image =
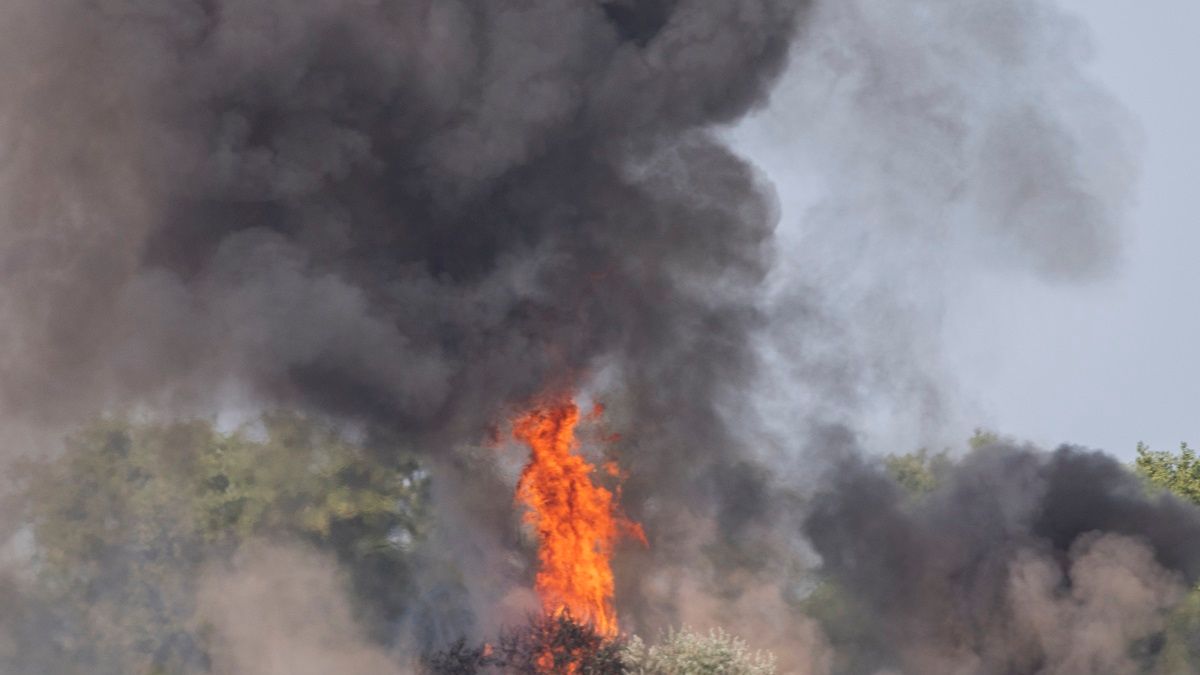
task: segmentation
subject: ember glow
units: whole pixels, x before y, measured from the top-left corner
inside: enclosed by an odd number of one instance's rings
[[[615,542],[623,533],[646,544],[641,526],[620,514],[614,491],[592,482],[597,469],[575,451],[578,447],[575,432],[580,419],[580,408],[569,396],[545,400],[513,421],[513,437],[531,447],[531,457],[519,480],[515,498],[528,509],[523,519],[536,529],[539,540],[539,569],[535,587],[547,612],[555,615],[566,612],[576,619],[592,624],[598,632],[609,636],[618,634],[618,623],[612,600],[614,583],[610,560]],[[619,473],[612,464],[606,464],[606,474]]]

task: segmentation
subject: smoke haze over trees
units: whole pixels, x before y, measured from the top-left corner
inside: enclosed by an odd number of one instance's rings
[[[205,621],[223,626],[229,621],[205,616],[223,601],[203,597],[237,595],[247,589],[222,587],[241,567],[264,558],[281,563],[271,574],[284,575],[299,553],[245,545],[260,539],[321,552],[318,564],[299,564],[303,574],[329,586],[328,596],[339,597],[341,582],[325,581],[333,560],[356,600],[355,615],[391,635],[389,627],[413,613],[413,570],[428,521],[428,477],[413,463],[395,455],[384,465],[320,426],[288,415],[272,415],[254,427],[223,435],[199,420],[162,425],[110,420],[99,422],[71,437],[61,459],[24,467],[28,487],[22,505],[31,526],[37,561],[37,580],[30,592],[8,604],[8,611],[27,603],[33,615],[42,617],[37,631],[4,651],[0,672],[114,673],[203,672],[214,660],[212,637],[202,628]],[[230,571],[221,563],[236,552]],[[353,623],[341,629],[353,636]]]

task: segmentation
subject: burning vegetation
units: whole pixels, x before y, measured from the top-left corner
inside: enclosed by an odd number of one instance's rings
[[[536,579],[536,589],[545,610],[551,616],[565,615],[593,627],[600,635],[612,637],[620,631],[613,603],[614,583],[610,560],[618,537],[624,534],[646,543],[642,527],[621,515],[614,492],[595,483],[597,470],[579,454],[575,431],[581,415],[577,404],[569,398],[551,398],[518,417],[513,423],[513,437],[529,446],[532,455],[517,484],[517,500],[528,509],[524,520],[537,532],[539,569]],[[603,409],[598,407],[593,416],[599,416]],[[613,464],[611,474],[620,474]]]
[[[1144,452],[1136,473],[1106,456],[1070,446],[1050,453],[990,436],[966,451],[879,460],[855,430],[882,410],[940,421],[936,319],[946,260],[988,258],[1052,281],[1097,276],[1115,257],[1128,174],[1121,112],[1086,79],[1074,22],[1036,0],[519,0],[6,0],[0,3],[0,458],[0,675],[376,675],[479,672],[662,675],[1182,674],[1200,669],[1200,515],[1192,502],[1148,490],[1144,478],[1194,500],[1192,452],[1170,461]],[[754,115],[825,193],[804,215],[802,252],[777,233],[787,195],[739,153],[738,121]],[[532,396],[583,372],[579,388],[610,403],[620,432],[596,462],[579,436],[590,422],[570,393]],[[479,439],[505,419],[522,454],[520,476]],[[778,102],[769,93],[790,72]]]

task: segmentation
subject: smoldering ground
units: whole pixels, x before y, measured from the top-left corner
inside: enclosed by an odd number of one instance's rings
[[[362,426],[382,448],[394,443],[424,453],[448,475],[438,496],[456,530],[443,549],[495,572],[514,546],[506,490],[485,461],[466,461],[456,452],[541,389],[599,379],[626,439],[613,448],[630,472],[625,505],[652,533],[651,551],[631,554],[623,589],[630,613],[657,626],[710,602],[737,609],[743,597],[771,594],[803,544],[796,535],[805,507],[792,482],[812,467],[797,451],[818,422],[856,423],[865,408],[923,391],[923,420],[942,412],[932,302],[944,279],[923,273],[948,254],[1001,251],[1015,272],[1068,280],[1102,275],[1118,257],[1126,155],[1116,108],[1088,84],[1068,20],[1036,2],[813,3],[808,0],[525,0],[508,4],[471,0],[12,0],[0,8],[0,394],[0,414],[13,425],[55,430],[97,413],[137,406],[162,413],[204,413],[229,406],[291,407]],[[829,197],[805,217],[801,245],[779,247],[774,231],[781,204],[763,176],[715,135],[762,105],[791,57],[791,74],[770,112],[796,124],[778,130],[820,173]]]

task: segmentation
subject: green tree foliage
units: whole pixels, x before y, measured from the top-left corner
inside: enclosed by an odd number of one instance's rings
[[[890,476],[911,495],[920,496],[933,491],[952,467],[953,463],[949,448],[935,454],[924,447],[915,452],[886,455],[883,460],[883,466]],[[976,429],[967,442],[970,451],[980,451],[1002,440],[1000,435],[984,429]]]
[[[1153,451],[1145,444],[1139,442],[1136,449],[1135,470],[1151,485],[1167,490],[1179,497],[1200,505],[1200,462],[1194,449],[1190,448],[1187,443],[1182,443],[1178,454],[1165,451]]]
[[[1167,627],[1155,652],[1153,672],[1165,674],[1200,672],[1200,589],[1193,589],[1184,600],[1177,605],[1168,619]],[[1178,453],[1151,450],[1148,445],[1138,442],[1134,468],[1153,488],[1165,490],[1184,500],[1200,505],[1200,465],[1195,450],[1182,442]]]
[[[255,537],[299,539],[335,555],[343,565],[364,613],[382,624],[400,612],[412,549],[424,533],[428,487],[425,475],[412,459],[380,458],[342,439],[334,430],[294,415],[276,414],[232,433],[221,433],[208,421],[161,424],[102,419],[71,437],[60,457],[28,467],[27,499],[43,605],[54,609],[57,644],[67,662],[89,665],[79,672],[125,674],[202,671],[207,667],[203,630],[192,620],[196,579],[202,565],[233,553],[242,542]]]
[[[1166,628],[1160,639],[1155,641],[1152,659],[1146,659],[1151,665],[1147,670],[1153,673],[1164,675],[1200,672],[1200,589],[1193,589],[1173,610],[1168,618]]]
[[[968,445],[970,449],[976,451],[1002,441],[1002,437],[998,434],[992,431],[980,428],[977,428],[968,440]]]
[[[948,469],[951,461],[948,456],[948,451],[932,454],[924,447],[916,452],[899,455],[892,454],[885,457],[883,461],[885,469],[894,480],[909,493],[913,495],[927,494],[935,489],[943,473]]]

